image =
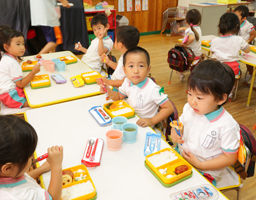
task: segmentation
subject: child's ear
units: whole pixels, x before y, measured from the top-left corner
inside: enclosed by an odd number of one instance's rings
[[[107,30],[111,27],[110,26],[108,22],[105,27]]]
[[[150,72],[151,66],[149,66],[148,69],[148,74]]]
[[[124,66],[122,66],[124,72],[126,75],[126,71]]]
[[[3,46],[6,52],[8,52],[9,46],[7,44],[3,44]]]
[[[223,98],[218,101],[218,105],[222,105],[225,101],[226,103],[226,101],[228,97],[228,95],[227,94],[223,94],[222,97]]]
[[[12,163],[8,163],[4,164],[1,168],[1,173],[2,175],[9,176],[12,172],[14,169],[14,164]]]

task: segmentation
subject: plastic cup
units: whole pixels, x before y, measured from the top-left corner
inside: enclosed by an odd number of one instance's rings
[[[51,61],[56,63],[57,62],[61,60],[57,58],[56,59],[52,59]]]
[[[122,131],[115,129],[111,129],[113,130],[109,130],[106,134],[107,144],[107,148],[112,151],[117,151],[121,149],[122,142],[123,136],[123,135]]]
[[[123,136],[123,141],[126,143],[135,143],[137,140],[138,126],[136,124],[132,123],[127,123],[122,126]]]
[[[44,68],[45,70],[46,68],[46,63],[51,62],[53,61],[49,60],[44,60],[43,59],[42,64]]]
[[[112,129],[115,129],[122,130],[122,126],[126,123],[127,123],[127,118],[126,117],[118,116],[119,117],[114,117],[112,120]]]
[[[45,67],[46,71],[50,72],[54,72],[55,68],[55,63],[51,61],[45,63]]]
[[[58,72],[59,71],[65,71],[67,67],[65,62],[63,61],[57,61],[55,64],[55,66]]]

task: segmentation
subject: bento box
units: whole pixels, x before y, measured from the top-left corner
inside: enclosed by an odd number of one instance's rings
[[[99,73],[96,71],[92,71],[90,72],[82,73],[81,75],[86,85],[87,83],[88,85],[91,84],[97,83],[96,79],[98,78],[102,78],[103,76]]]
[[[46,87],[50,87],[51,85],[50,79],[48,74],[43,74],[45,75],[39,75],[33,76],[35,77],[31,80],[30,84],[31,82],[31,88],[34,89]]]
[[[119,116],[121,116],[125,117],[129,119],[129,118],[133,118],[135,116],[135,112],[134,110],[129,104],[122,100],[118,100],[110,103],[104,104],[103,108],[107,113],[112,118]]]
[[[251,51],[254,53],[256,53],[256,46],[251,46]]]
[[[59,61],[63,61],[67,64],[77,63],[75,62],[77,62],[77,58],[71,55],[66,56],[58,57],[57,58],[61,60]]]
[[[72,167],[62,170],[63,185],[62,188],[61,200],[82,200],[86,199],[88,200],[92,200],[96,199],[97,195],[95,186],[87,169],[86,166],[82,165],[79,165]]]
[[[82,79],[81,75],[77,75],[75,76],[74,76],[70,78],[72,82],[75,87],[80,87],[84,85],[85,84],[83,79]]]
[[[192,175],[192,166],[176,152],[170,148],[166,148],[154,153],[147,156],[146,155],[145,165],[149,170],[161,183],[162,184],[167,187],[170,187],[174,185],[191,177]]]
[[[32,70],[34,66],[39,62],[37,61],[33,61],[27,60],[29,61],[23,62],[21,67],[23,72],[30,71]]]
[[[201,45],[206,47],[210,47],[211,45],[210,46],[211,41],[209,40],[202,40],[202,41]]]

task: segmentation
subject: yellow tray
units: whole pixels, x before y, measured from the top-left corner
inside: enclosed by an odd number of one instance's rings
[[[202,45],[208,47],[212,46],[210,44],[210,42],[212,41],[208,40],[202,40],[201,46]]]
[[[75,76],[74,76],[70,78],[72,82],[75,87],[80,87],[84,85],[85,84],[83,79],[82,79],[81,75],[77,75]]]
[[[90,72],[82,73],[81,75],[86,85],[87,84],[92,84],[97,83],[96,79],[98,78],[102,78],[103,76],[99,73],[96,71],[92,71]]]
[[[92,184],[94,188],[94,191],[85,195],[72,199],[73,200],[78,200],[91,199],[96,196],[96,188],[87,169],[86,166],[82,165],[78,165],[73,167],[71,167],[63,170],[72,170],[70,171],[74,172],[80,169],[84,170],[85,172],[74,173],[73,182],[69,184],[63,185],[62,189],[78,184],[88,182],[86,181],[90,181]],[[86,175],[86,178],[82,180],[78,181],[74,181],[75,177],[79,177],[81,174]]]
[[[23,62],[21,67],[23,72],[30,71],[32,70],[34,66],[39,62],[37,61],[32,61],[32,64],[28,64],[27,62]]]
[[[127,118],[131,118],[135,116],[135,112],[133,108],[128,104],[124,101],[123,100],[119,100],[119,101],[112,102],[110,103],[104,104],[103,108],[109,115],[112,118],[119,116],[123,116]],[[114,108],[112,109],[111,106],[116,108]]]
[[[66,64],[70,64],[75,63],[77,62],[77,58],[71,55],[67,55],[69,56],[56,57],[60,59],[60,61],[64,61]]]
[[[256,53],[256,46],[251,46],[251,51],[254,53]]]
[[[166,148],[154,153],[147,156],[146,157],[146,161],[145,161],[148,166],[161,180],[164,184],[171,184],[184,178],[185,177],[189,176],[192,172],[192,166],[181,156],[176,152],[170,148]],[[172,161],[162,165],[158,167],[156,167],[147,159],[150,157],[154,155],[159,154],[165,151],[172,151],[178,158]],[[181,165],[186,165],[188,168],[188,170],[182,173],[177,175],[175,174],[175,168]],[[159,169],[166,169],[167,167],[167,173],[165,174],[164,175],[159,172]],[[177,176],[175,176],[171,178],[168,178],[165,176],[170,175],[168,174],[175,175]]]
[[[50,79],[48,74],[43,74],[45,75],[41,75],[33,76],[35,77],[31,80],[30,84],[31,82],[31,88],[34,89],[46,87],[52,86],[51,85]]]

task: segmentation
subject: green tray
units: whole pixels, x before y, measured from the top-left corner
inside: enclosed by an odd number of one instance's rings
[[[96,194],[93,198],[87,200],[96,200],[97,198],[97,191]]]
[[[32,89],[37,89],[41,88],[50,87],[52,85],[50,84],[48,85],[36,87],[33,87],[31,86]]]
[[[146,163],[146,160],[145,163],[146,168],[148,168],[148,169],[158,180],[163,186],[167,187],[171,187],[191,177],[192,177],[193,172],[192,170],[191,174],[181,179],[174,182],[175,183],[168,184],[164,183],[153,171]]]

